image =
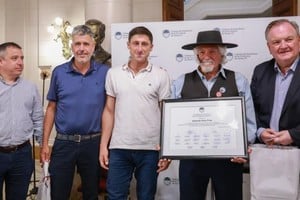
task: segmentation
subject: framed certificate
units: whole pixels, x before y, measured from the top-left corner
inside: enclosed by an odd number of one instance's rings
[[[247,148],[248,148],[247,139],[247,133],[245,111],[245,102],[244,97],[224,97],[212,98],[190,99],[170,99],[162,101],[161,134],[161,149],[160,153],[162,158],[181,159],[227,158],[236,157],[248,157]]]

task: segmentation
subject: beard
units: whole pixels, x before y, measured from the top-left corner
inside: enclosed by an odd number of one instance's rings
[[[200,62],[200,64],[201,72],[205,74],[205,73],[209,73],[213,71],[214,67],[213,62],[211,61],[202,61],[204,62]]]
[[[205,75],[205,73],[209,73],[212,72],[214,67],[212,66],[202,66],[200,65],[201,70]]]

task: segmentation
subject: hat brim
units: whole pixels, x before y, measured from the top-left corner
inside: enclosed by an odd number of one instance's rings
[[[205,43],[204,42],[200,43],[193,43],[182,46],[182,49],[188,50],[192,50],[196,47],[200,45],[217,45],[224,46],[228,48],[234,48],[238,46],[237,44],[229,43],[215,43],[209,42]]]

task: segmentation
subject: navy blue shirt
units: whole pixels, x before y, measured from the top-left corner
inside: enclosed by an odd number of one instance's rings
[[[95,62],[92,59],[90,68],[86,74],[84,75],[74,70],[72,66],[73,58],[72,60],[56,67],[53,71],[47,99],[56,102],[55,125],[57,132],[63,134],[81,134],[81,135],[101,132],[101,118],[105,103],[106,96],[105,85],[105,80],[106,74],[109,68],[108,66]]]

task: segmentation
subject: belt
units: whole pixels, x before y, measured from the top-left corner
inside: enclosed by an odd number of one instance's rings
[[[3,147],[0,146],[0,152],[3,153],[11,153],[16,151],[24,147],[28,144],[30,144],[30,141],[28,140],[23,143],[18,145],[14,145]]]
[[[56,139],[63,140],[78,142],[84,141],[85,140],[89,140],[100,136],[100,133],[91,134],[85,135],[76,134],[72,135],[63,134],[57,133],[56,138]]]

